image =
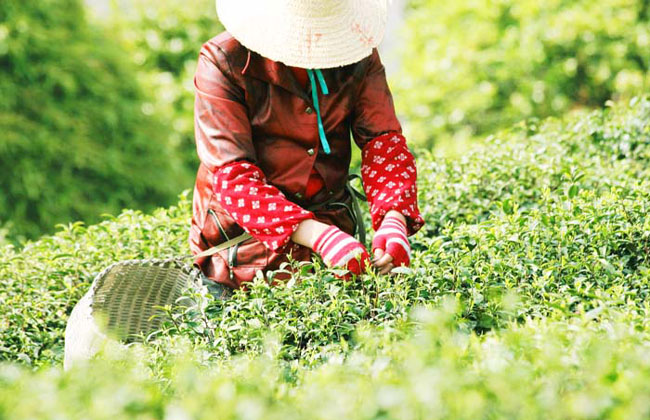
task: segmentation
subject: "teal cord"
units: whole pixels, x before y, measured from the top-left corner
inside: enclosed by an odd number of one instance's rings
[[[322,144],[323,150],[326,154],[330,154],[331,152],[329,144],[327,140],[322,120],[318,99],[318,94],[316,81],[314,75],[314,71],[319,82],[324,95],[328,95],[329,93],[327,86],[321,71],[317,69],[313,70],[307,69],[307,72],[311,83],[312,91],[312,96],[314,104],[315,109],[317,114],[318,126],[320,140]]]
[[[321,87],[321,89],[324,95],[328,95],[329,93],[325,80],[321,71],[322,70],[316,69],[315,72]]]

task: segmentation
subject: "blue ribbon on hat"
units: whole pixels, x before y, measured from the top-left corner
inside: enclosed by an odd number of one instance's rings
[[[326,154],[330,154],[331,150],[326,136],[322,120],[318,99],[318,94],[316,80],[317,78],[323,94],[328,96],[329,91],[322,73],[319,69],[311,70],[313,69],[306,69],[311,83],[312,91],[312,97],[317,115],[319,136],[323,149]]]

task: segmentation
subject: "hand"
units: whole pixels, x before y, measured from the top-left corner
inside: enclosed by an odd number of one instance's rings
[[[353,237],[334,226],[330,226],[318,237],[314,243],[313,249],[321,256],[328,267],[347,269],[352,274],[359,275],[370,267],[370,258],[368,253],[364,246]],[[349,279],[348,275],[343,278]]]
[[[407,236],[405,217],[396,211],[390,211],[385,216],[380,227],[377,231],[373,239],[372,246],[372,250],[374,257],[372,262],[374,267],[378,268],[380,274],[387,274],[394,268],[402,265],[407,266],[410,264],[410,247]]]

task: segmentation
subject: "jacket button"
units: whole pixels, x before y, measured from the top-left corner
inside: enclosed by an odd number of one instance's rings
[[[312,148],[311,148],[307,150],[307,154],[310,156],[313,156],[315,152],[316,151]]]
[[[312,114],[314,112],[312,108],[311,107],[307,107],[305,111],[308,114]]]

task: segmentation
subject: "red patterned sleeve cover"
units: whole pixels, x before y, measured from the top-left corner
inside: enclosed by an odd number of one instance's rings
[[[224,210],[247,232],[260,241],[268,248],[275,252],[280,251],[289,241],[292,234],[303,220],[315,218],[313,214],[287,199],[279,189],[267,183],[264,175],[260,168],[253,164],[245,161],[235,161],[220,168],[215,172],[214,190],[217,200]]]
[[[379,228],[384,217],[388,211],[394,210],[404,215],[407,221],[407,231],[410,236],[420,229],[424,223],[417,204],[417,191],[416,182],[417,174],[415,160],[408,148],[405,139],[401,134],[394,132],[381,135],[368,142],[362,149],[362,158],[361,171],[364,188],[368,200],[373,227],[375,231]]]

